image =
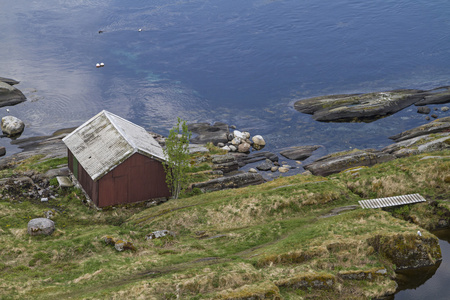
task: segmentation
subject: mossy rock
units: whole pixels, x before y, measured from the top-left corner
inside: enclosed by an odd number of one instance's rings
[[[394,264],[398,270],[403,269],[416,268],[433,265],[442,258],[441,250],[438,242],[438,238],[429,234],[424,236],[409,233],[409,234],[382,235],[380,234],[368,239],[367,241],[369,245],[373,247],[375,251],[384,256]]]

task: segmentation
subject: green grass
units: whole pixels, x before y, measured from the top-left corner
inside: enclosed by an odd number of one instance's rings
[[[329,298],[352,299],[375,297],[396,288],[392,277],[395,267],[391,261],[371,247],[367,240],[385,233],[387,240],[396,233],[411,237],[420,229],[426,238],[433,236],[423,228],[430,228],[442,218],[450,220],[448,200],[450,196],[445,180],[450,174],[450,159],[419,160],[424,154],[361,169],[355,173],[339,173],[327,178],[301,175],[280,178],[262,185],[189,196],[146,209],[138,206],[116,208],[99,211],[83,205],[83,194],[75,188],[59,191],[59,198],[43,202],[30,200],[16,201],[4,198],[0,200],[0,298],[15,299],[73,298],[78,299],[119,298],[176,299],[225,299],[234,295],[249,295],[256,292],[279,294],[285,299],[312,298]],[[361,270],[369,271],[386,268],[389,276],[370,281],[353,282],[338,281],[332,290],[302,289],[281,286],[283,282],[290,282],[299,276],[337,276],[339,272]],[[327,218],[320,218],[336,207],[357,204],[359,200],[371,197],[381,197],[417,192],[436,202],[405,206],[386,211],[358,209]],[[26,227],[30,218],[43,217],[46,210],[54,210],[56,230],[51,236],[27,236]],[[13,172],[32,170],[42,172],[60,165],[64,160],[41,161],[37,157],[19,165]],[[118,252],[103,240],[107,236],[132,242],[137,251]],[[145,236],[153,231],[164,229],[174,231],[177,237],[146,241]],[[204,164],[191,169],[196,172],[208,171],[208,165]],[[450,151],[442,151],[433,155],[450,155]]]

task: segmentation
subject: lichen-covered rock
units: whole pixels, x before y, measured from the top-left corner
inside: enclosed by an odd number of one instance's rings
[[[338,173],[344,170],[351,168],[363,166],[370,166],[395,159],[396,157],[391,154],[369,149],[367,150],[358,150],[343,152],[334,153],[320,158],[312,163],[304,166],[305,169],[315,175],[326,176],[334,173]]]
[[[1,119],[1,131],[9,136],[15,136],[20,135],[23,131],[25,127],[25,124],[19,119],[15,117],[11,116],[6,116]]]
[[[28,234],[33,235],[31,236],[42,235],[50,235],[54,232],[55,228],[55,225],[53,221],[49,219],[45,218],[36,218],[31,220],[30,220],[28,224],[27,229]]]
[[[229,154],[225,154],[227,155],[214,155],[212,158],[212,162],[213,164],[212,169],[215,170],[219,170],[223,172],[224,173],[228,173],[233,171],[237,171],[239,167],[239,165],[236,159],[233,155]]]
[[[429,235],[420,236],[415,233],[409,233],[407,234],[388,234],[384,235],[380,234],[370,238],[367,241],[368,245],[373,247],[376,252],[390,260],[399,270],[404,269],[416,268],[433,265],[442,259],[441,251],[437,237],[427,234]]]

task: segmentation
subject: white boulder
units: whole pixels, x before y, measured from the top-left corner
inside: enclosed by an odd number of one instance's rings
[[[1,131],[9,136],[13,136],[21,134],[23,132],[25,125],[21,120],[15,117],[11,116],[6,116],[2,118],[1,123]]]
[[[46,235],[50,235],[54,232],[55,228],[55,225],[53,221],[47,218],[36,218],[29,221],[27,230],[28,234],[32,235],[32,236],[45,234]]]

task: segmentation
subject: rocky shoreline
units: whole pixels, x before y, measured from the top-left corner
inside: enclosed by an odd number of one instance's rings
[[[312,115],[314,120],[325,122],[371,122],[376,120],[393,114],[412,105],[419,106],[418,113],[428,114],[431,110],[424,105],[441,104],[450,103],[450,86],[444,86],[429,90],[404,89],[360,94],[347,94],[322,96],[299,100],[295,102],[294,107],[297,111]],[[442,111],[448,111],[449,107],[443,107]],[[437,118],[437,114],[433,114],[432,117]]]

